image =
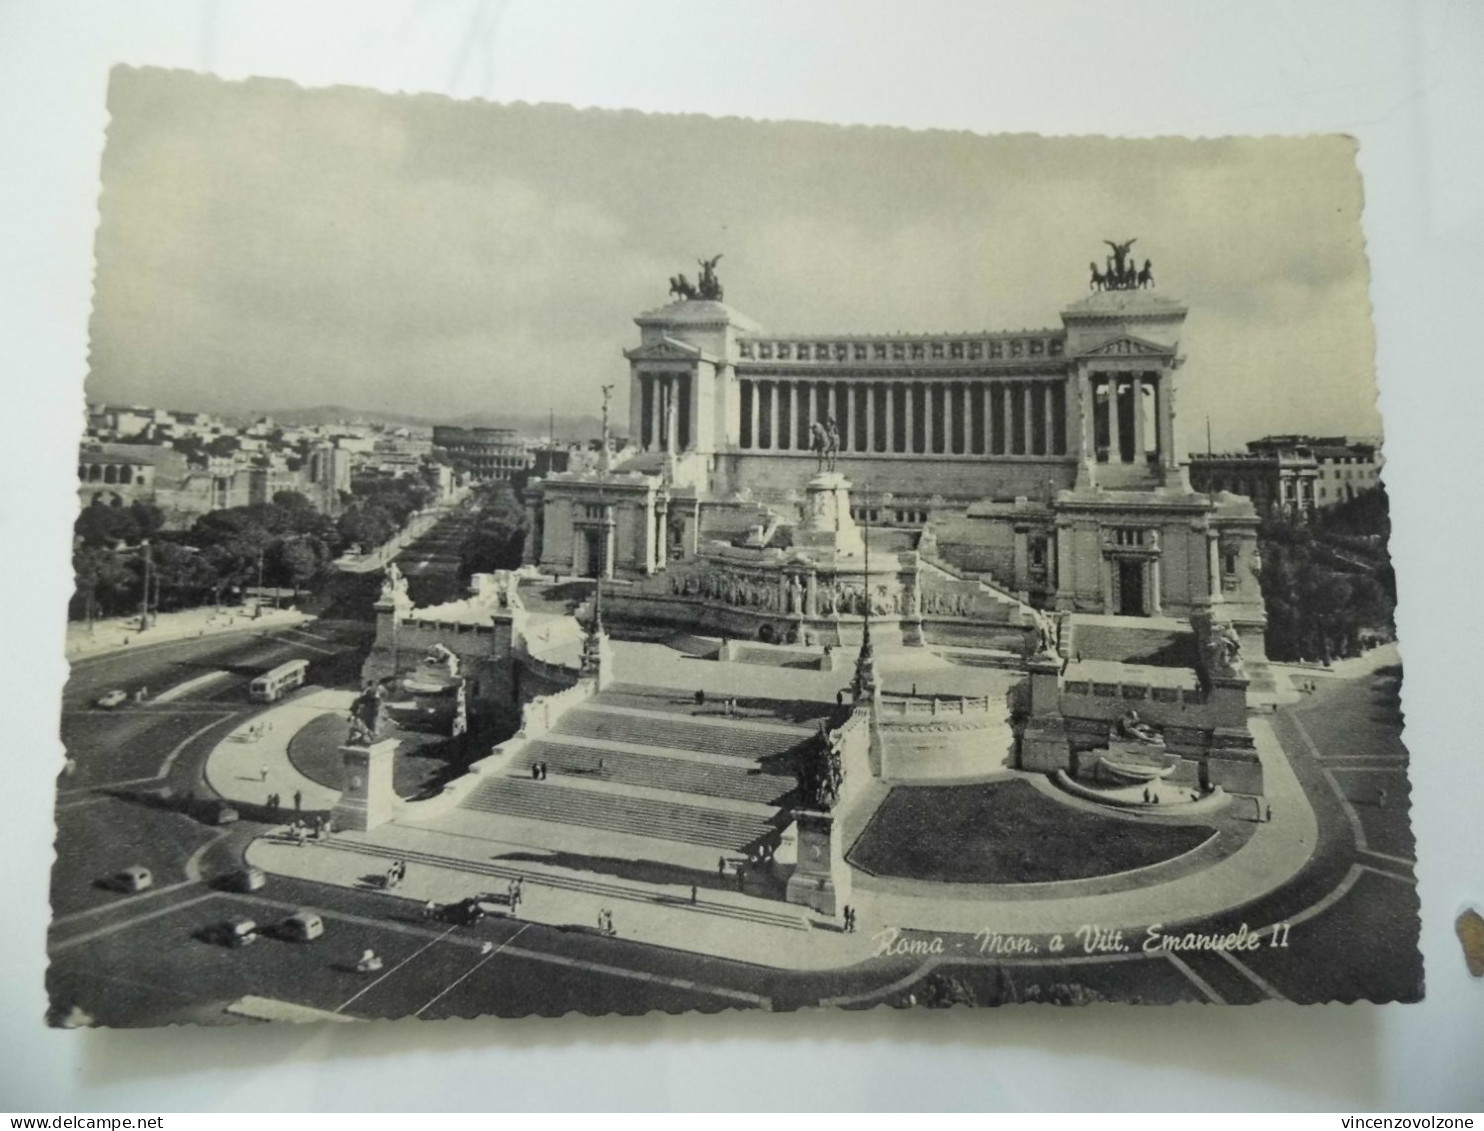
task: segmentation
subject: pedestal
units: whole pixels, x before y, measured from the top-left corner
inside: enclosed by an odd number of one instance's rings
[[[863,553],[863,539],[850,511],[850,483],[842,474],[835,472],[819,472],[807,484],[802,520],[794,533],[794,546],[804,549],[827,549],[843,555],[858,555]]]
[[[384,739],[369,746],[346,745],[341,748],[345,787],[331,815],[332,823],[338,831],[368,831],[390,821],[397,798],[393,785],[393,758],[398,744],[395,739]]]
[[[821,914],[832,917],[839,914],[849,896],[849,872],[834,833],[834,819],[830,814],[799,811],[795,814],[796,865],[786,884],[786,899],[789,903],[808,907]]]

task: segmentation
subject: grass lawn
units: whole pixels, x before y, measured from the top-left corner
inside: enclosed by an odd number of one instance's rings
[[[470,733],[458,738],[392,726],[384,736],[396,738],[399,744],[393,765],[393,786],[399,797],[412,798],[430,794],[465,771],[469,763],[488,753],[493,740]],[[342,789],[343,767],[341,748],[347,737],[347,724],[342,714],[333,712],[314,719],[291,739],[288,752],[290,760],[306,777],[334,789]]]
[[[1115,874],[1173,858],[1201,844],[1217,830],[1206,824],[1144,823],[1099,815],[1050,800],[1025,781],[1013,780],[966,786],[894,787],[848,855],[852,864],[874,874],[946,882],[1004,884],[1073,880]]]

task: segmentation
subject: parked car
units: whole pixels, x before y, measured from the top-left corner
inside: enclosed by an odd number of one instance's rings
[[[208,811],[209,820],[216,825],[226,825],[234,823],[240,820],[240,812],[234,807],[225,803],[215,803]]]
[[[103,709],[112,709],[125,703],[128,697],[126,692],[121,689],[110,689],[96,701],[96,706]]]
[[[300,909],[289,916],[283,921],[281,928],[284,935],[289,941],[302,942],[312,941],[324,935],[324,924],[320,915],[312,910]]]
[[[233,948],[240,948],[258,941],[258,924],[251,918],[244,916],[234,916],[221,923],[217,930],[217,936],[223,945]]]
[[[106,884],[114,890],[128,894],[141,892],[153,886],[153,876],[149,869],[136,865],[121,870],[110,877]]]
[[[233,891],[245,893],[255,892],[263,888],[266,884],[267,879],[266,874],[261,868],[249,866],[234,873],[228,877],[227,886]]]

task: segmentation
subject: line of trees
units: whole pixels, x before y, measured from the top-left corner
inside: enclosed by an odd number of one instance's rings
[[[1266,637],[1268,655],[1275,660],[1305,660],[1325,662],[1360,654],[1368,644],[1394,636],[1395,579],[1387,547],[1390,534],[1388,499],[1381,487],[1317,513],[1306,523],[1279,517],[1267,519],[1258,532],[1263,563],[1261,582],[1268,618]]]
[[[299,590],[311,588],[328,572],[331,562],[353,543],[368,548],[386,541],[435,496],[432,486],[418,478],[357,482],[338,519],[319,512],[305,496],[295,491],[279,491],[270,503],[216,510],[199,516],[187,531],[165,531],[163,513],[153,504],[137,502],[125,507],[96,503],[83,509],[75,524],[73,562],[76,586],[69,613],[74,620],[137,613],[145,602],[146,569],[149,577],[148,606],[163,611],[223,603],[252,585]]]
[[[473,495],[474,521],[460,548],[460,576],[466,582],[473,574],[512,569],[520,567],[528,524],[527,515],[514,486],[508,482],[494,482],[478,486]]]

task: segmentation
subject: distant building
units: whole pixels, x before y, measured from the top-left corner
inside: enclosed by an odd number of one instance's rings
[[[1190,478],[1193,489],[1210,494],[1223,491],[1249,498],[1260,512],[1283,513],[1298,517],[1312,513],[1316,505],[1315,485],[1318,477],[1317,464],[1306,445],[1294,444],[1247,451],[1192,454],[1190,461]]]
[[[529,468],[530,460],[525,444],[514,429],[443,426],[434,426],[432,443],[435,450],[440,450],[455,461],[467,464],[471,476],[478,481],[506,481]]]
[[[1318,466],[1317,505],[1322,508],[1346,501],[1380,485],[1380,473],[1383,460],[1378,445],[1368,441],[1353,441],[1343,437],[1314,439],[1311,447]]]
[[[1339,437],[1315,437],[1294,434],[1269,436],[1247,443],[1247,452],[1199,453],[1190,456],[1191,486],[1205,492],[1228,491],[1249,497],[1261,511],[1301,516],[1346,500],[1379,485],[1380,456],[1376,444]]]

